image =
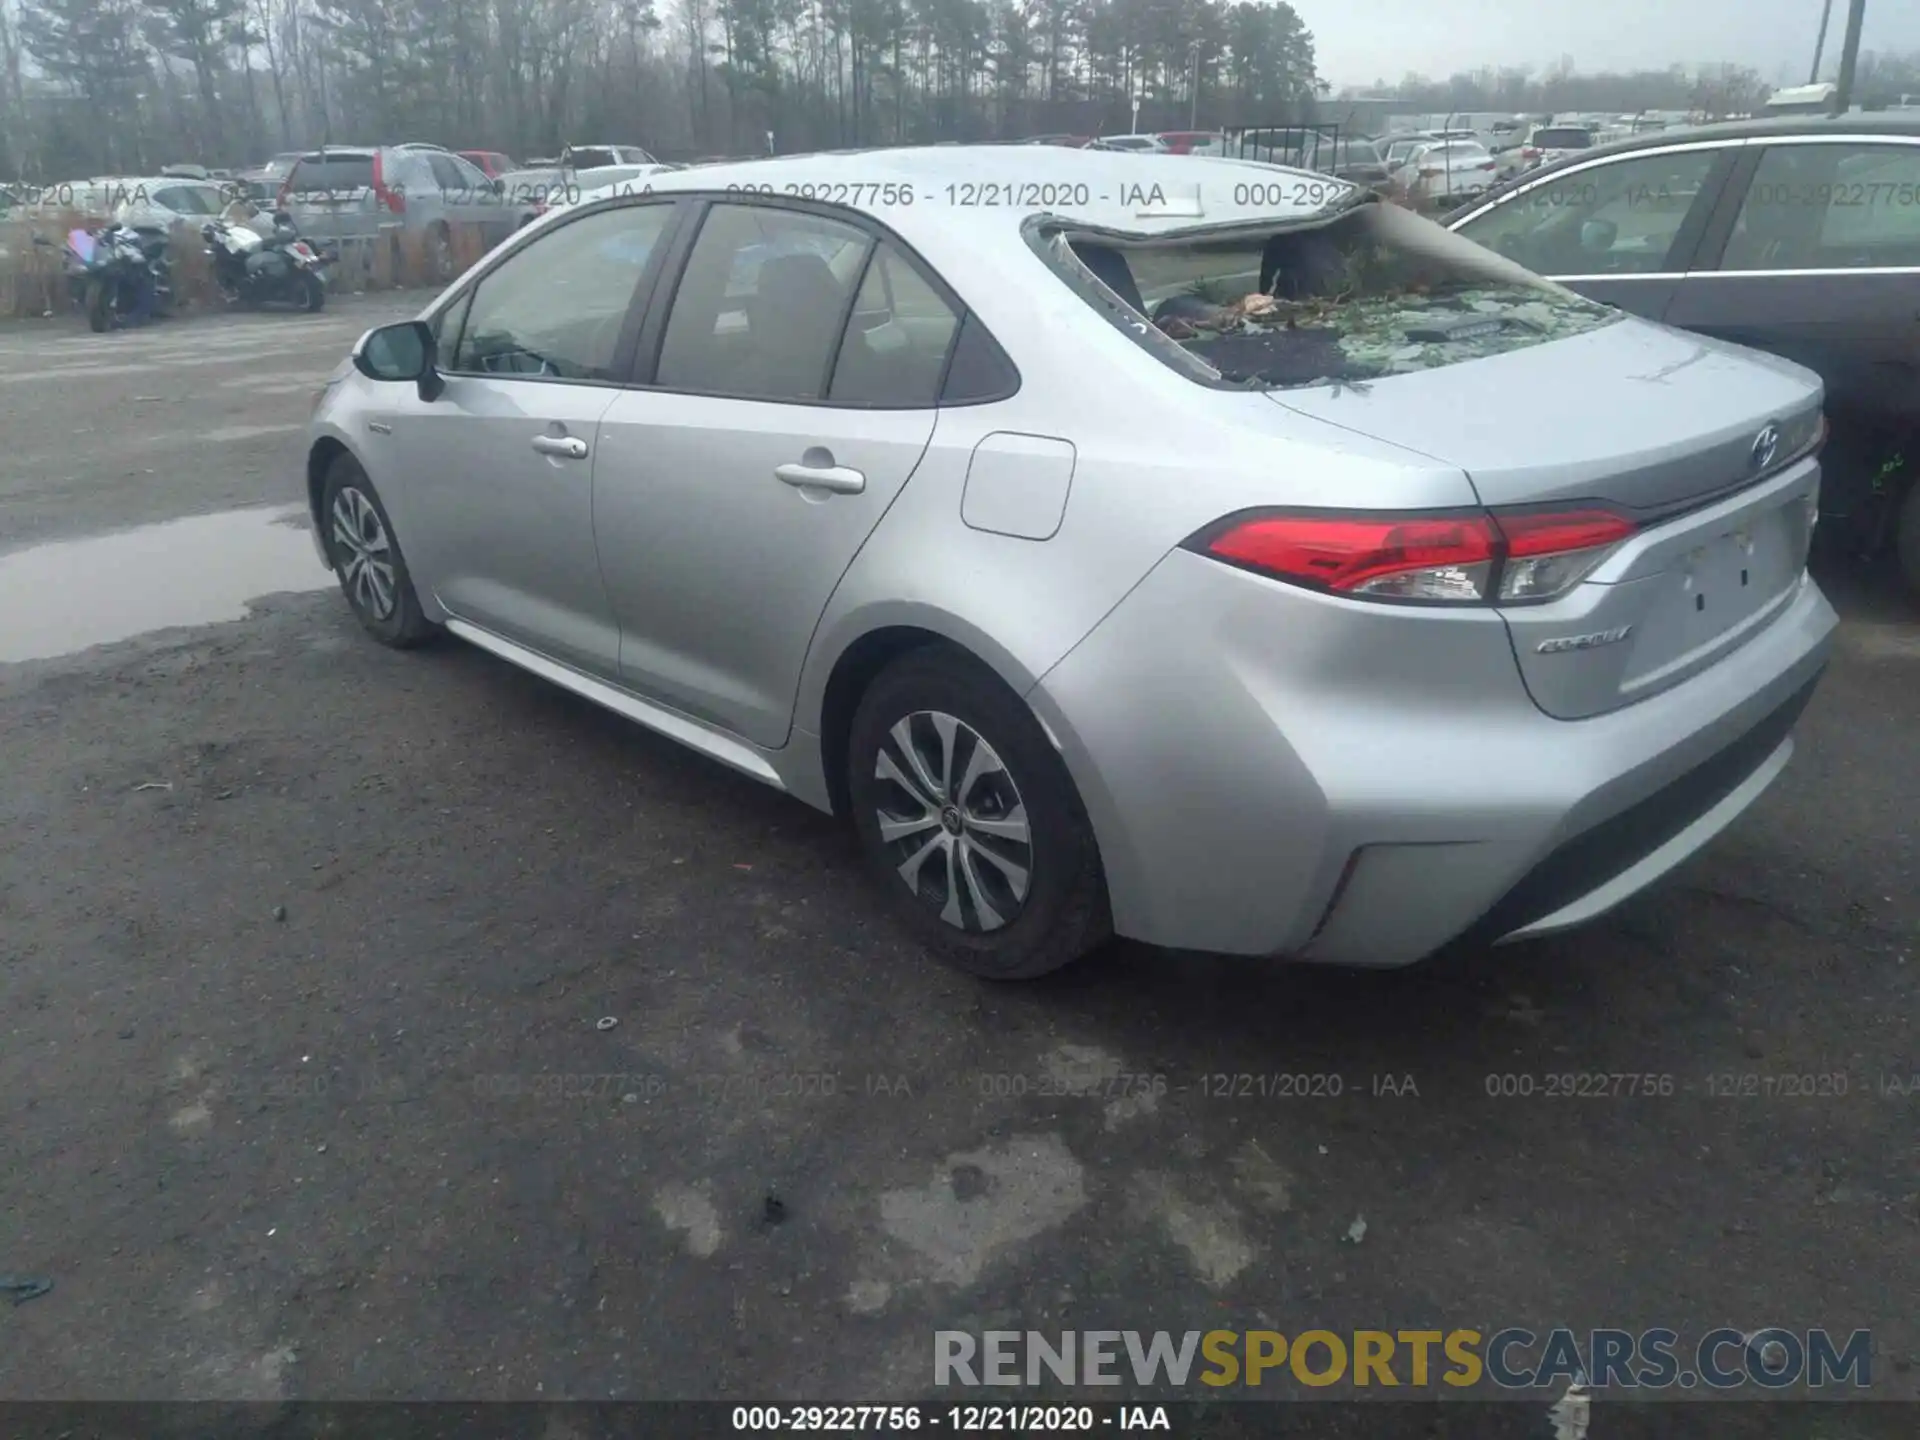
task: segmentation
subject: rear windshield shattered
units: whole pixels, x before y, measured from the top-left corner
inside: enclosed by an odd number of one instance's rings
[[[1116,237],[1059,233],[1043,251],[1070,285],[1147,348],[1202,383],[1264,389],[1363,382],[1506,353],[1591,331],[1622,319],[1619,312],[1577,295],[1397,207],[1369,203],[1327,224],[1217,238],[1126,245]]]

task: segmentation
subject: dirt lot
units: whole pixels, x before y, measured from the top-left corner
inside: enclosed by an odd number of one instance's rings
[[[837,829],[811,812],[456,643],[401,656],[364,641],[305,547],[269,514],[182,528],[155,544],[46,546],[146,522],[295,500],[306,397],[359,329],[406,309],[368,300],[319,317],[192,322],[119,337],[13,326],[0,341],[0,654],[42,657],[0,667],[0,1145],[0,1272],[52,1278],[53,1291],[0,1315],[0,1397],[917,1398],[930,1393],[934,1330],[1670,1327],[1691,1338],[1719,1325],[1873,1330],[1875,1397],[1920,1395],[1920,1051],[1917,1047],[1920,629],[1904,605],[1849,581],[1844,642],[1785,778],[1736,829],[1664,886],[1581,935],[1393,974],[1345,974],[1120,946],[1047,983],[994,989],[940,971],[887,927]],[[1672,1094],[1547,1096],[1548,1076],[1670,1075]],[[243,620],[132,633],[218,614],[221,576],[274,595]],[[1865,1418],[1799,1435],[1913,1433],[1905,1406]],[[1781,1094],[1797,1076],[1830,1076],[1808,1097]]]

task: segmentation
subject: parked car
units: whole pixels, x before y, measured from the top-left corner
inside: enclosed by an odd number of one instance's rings
[[[653,155],[638,146],[602,144],[587,145],[570,145],[564,148],[558,162],[562,167],[580,170],[626,165],[648,165],[660,163]]]
[[[1514,174],[1555,163],[1575,153],[1595,148],[1596,138],[1593,128],[1582,125],[1550,125],[1537,127],[1531,131],[1510,165]]]
[[[271,205],[275,202],[281,184],[304,152],[295,151],[278,153],[263,165],[240,170],[233,178],[229,190],[257,204]]]
[[[1170,131],[1160,132],[1157,137],[1162,147],[1171,153],[1180,154],[1205,153],[1209,147],[1217,148],[1222,138],[1217,132],[1203,131]]]
[[[209,217],[220,215],[233,198],[219,183],[165,175],[141,176],[98,177],[40,188],[25,213],[40,219],[68,209],[99,223],[116,217],[136,228],[168,230],[177,222],[190,222],[195,231]]]
[[[1392,173],[1379,149],[1369,137],[1342,137],[1334,146],[1328,171],[1336,177],[1367,188],[1384,191],[1392,184]]]
[[[1015,143],[1026,145],[1049,145],[1070,148],[1084,148],[1091,144],[1095,137],[1083,135],[1051,134],[1029,137]]]
[[[501,184],[503,198],[508,207],[515,229],[520,228],[537,217],[556,201],[579,196],[578,183],[569,179],[569,172],[555,165],[517,169],[496,177]]]
[[[1490,152],[1476,141],[1446,140],[1414,148],[1392,176],[1393,187],[1417,204],[1444,207],[1486,192],[1495,182],[1495,162]]]
[[[551,209],[586,203],[614,194],[644,193],[655,177],[680,168],[659,163],[597,167],[581,170],[564,170],[557,172],[558,181],[545,187],[545,194],[530,205],[520,224],[530,223]]]
[[[1167,153],[1168,147],[1157,135],[1121,134],[1100,137],[1092,143],[1092,147],[1106,150],[1148,153],[1152,152]]]
[[[1333,127],[1290,126],[1247,130],[1227,137],[1226,150],[1233,158],[1325,172],[1331,167],[1339,142],[1339,131]]]
[[[518,168],[510,158],[501,152],[478,150],[456,151],[459,157],[466,160],[490,178],[498,179]]]
[[[1380,139],[1376,144],[1390,172],[1399,170],[1416,150],[1439,142],[1440,137],[1426,132],[1398,133]]]
[[[1920,461],[1920,206],[1903,200],[1920,193],[1920,116],[1794,116],[1647,134],[1536,170],[1447,218],[1450,228],[1587,295],[1650,319],[1765,350],[1808,366],[1823,376],[1835,434],[1823,491],[1823,510],[1867,552],[1894,545],[1909,583],[1920,592],[1920,505],[1913,478]]]
[[[1832,648],[1836,617],[1803,568],[1818,474],[1821,382],[1795,364],[1686,336],[1573,295],[1409,212],[1312,173],[1178,155],[922,148],[667,172],[645,193],[555,211],[485,258],[416,319],[370,331],[322,389],[305,463],[316,543],[369,634],[403,648],[447,631],[851,823],[884,901],[941,956],[981,976],[1024,979],[1072,960],[1112,932],[1164,946],[1381,966],[1407,964],[1458,937],[1523,938],[1581,924],[1652,882],[1732,822],[1788,763],[1792,728]],[[1031,206],[953,207],[901,202],[989,172],[1034,195]],[[1130,193],[1192,183],[1201,166],[1209,213],[1143,213]],[[1178,315],[1211,288],[1222,315],[1179,339]],[[827,211],[785,189],[845,182],[852,202]],[[1275,324],[1295,304],[1313,324]]]
[[[385,147],[332,146],[301,156],[282,185],[276,207],[289,210],[301,235],[340,247],[397,244],[404,234],[424,241],[432,272],[444,279],[454,272],[452,226],[475,225],[489,245],[513,232],[517,221],[502,186],[465,160],[436,147],[415,145]]]

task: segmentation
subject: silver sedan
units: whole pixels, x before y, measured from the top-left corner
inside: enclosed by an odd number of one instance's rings
[[[656,175],[649,190],[557,209],[518,234],[408,322],[367,333],[317,398],[305,474],[320,548],[366,630],[400,648],[450,633],[853,824],[884,901],[946,960],[993,979],[1035,977],[1122,935],[1158,945],[1372,966],[1404,966],[1457,939],[1537,936],[1589,920],[1664,874],[1733,821],[1788,763],[1792,729],[1831,648],[1835,616],[1804,570],[1819,480],[1821,383],[1803,368],[1621,315],[1332,177],[1236,161],[1044,148],[954,147],[757,161]]]

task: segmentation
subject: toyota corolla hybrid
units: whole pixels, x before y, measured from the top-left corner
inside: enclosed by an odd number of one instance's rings
[[[1591,301],[1334,177],[1234,161],[1037,147],[941,148],[750,162],[654,176],[651,191],[565,208],[528,227],[409,321],[365,335],[317,400],[306,467],[317,541],[365,629],[395,647],[451,633],[852,823],[884,900],[947,960],[988,978],[1035,977],[1119,934],[1159,945],[1357,965],[1403,966],[1460,937],[1533,937],[1587,921],[1663,874],[1732,822],[1779,773],[1831,645],[1836,617],[1804,569],[1820,484],[1821,382],[1798,365],[1652,324]]]

